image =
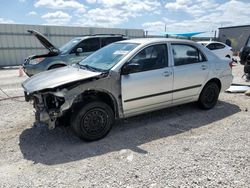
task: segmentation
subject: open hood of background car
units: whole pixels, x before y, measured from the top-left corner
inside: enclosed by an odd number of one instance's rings
[[[54,46],[45,36],[37,31],[33,30],[27,30],[27,31],[36,37],[44,47],[48,49],[51,53],[59,53],[59,49]]]
[[[47,89],[52,89],[59,86],[72,82],[84,80],[98,76],[102,74],[102,72],[93,72],[88,70],[70,66],[54,69],[48,71],[42,72],[31,77],[24,81],[22,85],[25,91],[29,93],[33,93],[33,92],[42,90]]]

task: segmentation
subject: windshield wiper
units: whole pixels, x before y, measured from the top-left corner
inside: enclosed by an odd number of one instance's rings
[[[82,67],[89,70],[96,72],[104,72],[102,70],[88,65],[83,65],[79,64],[80,67],[82,68]]]

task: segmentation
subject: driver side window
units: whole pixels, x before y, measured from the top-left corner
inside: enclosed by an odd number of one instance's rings
[[[129,63],[138,64],[140,68],[135,72],[140,72],[158,69],[160,69],[168,66],[168,62],[167,47],[165,44],[158,44],[160,45],[156,45],[148,47],[140,51]]]

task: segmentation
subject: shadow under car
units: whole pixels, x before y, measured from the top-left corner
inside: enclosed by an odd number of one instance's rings
[[[140,145],[159,139],[185,132],[197,128],[201,127],[220,120],[232,115],[240,111],[240,108],[236,105],[221,101],[218,101],[217,105],[212,110],[204,111],[195,107],[195,103],[192,103],[145,114],[122,120],[117,121],[117,122],[107,137],[98,141],[92,142],[84,142],[75,136],[69,127],[60,126],[53,130],[48,130],[46,126],[40,127],[35,127],[24,130],[20,136],[20,149],[25,159],[44,164],[48,165],[52,165],[65,163],[84,159],[105,154],[110,152],[117,151],[124,149],[129,149],[135,152],[144,154],[148,152],[139,148]]]

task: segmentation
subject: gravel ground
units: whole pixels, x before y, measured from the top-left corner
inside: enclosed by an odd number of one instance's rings
[[[250,97],[240,94],[221,93],[219,101],[214,109],[207,111],[203,111],[197,108],[195,104],[188,104],[151,113],[124,120],[118,121],[108,136],[102,140],[89,143],[79,140],[71,131],[69,127],[58,127],[50,132],[45,126],[33,127],[34,115],[32,104],[24,102],[23,97],[12,100],[2,100],[5,96],[0,90],[0,187],[126,187],[250,187],[250,112]],[[19,96],[23,94],[20,83],[28,77],[18,77],[18,70],[0,70],[0,88],[12,96]],[[241,77],[243,70],[242,65],[237,65],[234,69],[235,83],[246,83]]]

